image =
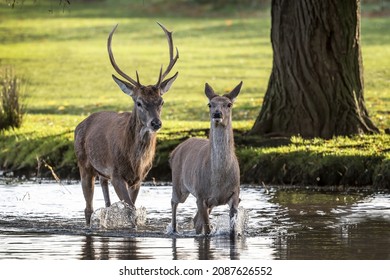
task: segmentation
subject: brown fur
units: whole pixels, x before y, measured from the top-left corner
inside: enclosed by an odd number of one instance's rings
[[[235,231],[233,219],[237,212],[239,202],[240,182],[240,172],[237,158],[235,154],[231,115],[231,107],[234,100],[240,91],[242,83],[240,83],[232,92],[224,96],[219,96],[215,94],[211,87],[206,84],[206,94],[210,102],[210,118],[211,124],[209,140],[197,138],[190,138],[175,148],[170,157],[170,163],[172,171],[172,182],[173,186],[172,193],[172,229],[176,233],[176,212],[178,204],[184,202],[190,193],[196,197],[198,211],[194,219],[194,224],[197,234],[201,233],[203,228],[205,234],[210,234],[209,215],[213,207],[225,204],[229,204],[230,208],[231,228],[231,233],[233,236]]]
[[[144,179],[151,167],[155,152],[156,140],[156,132],[148,129],[140,122],[136,108],[132,113],[99,112],[91,115],[83,121],[76,127],[75,134],[75,150],[78,161],[83,189],[86,200],[86,220],[89,225],[90,216],[93,211],[92,202],[94,183],[95,177],[99,175],[102,185],[106,207],[111,205],[108,193],[108,180],[112,180],[111,181],[119,198],[133,207],[137,197],[141,182]]]
[[[110,180],[120,200],[124,201],[133,207],[138,195],[140,184],[150,170],[155,153],[156,141],[156,133],[162,126],[160,115],[163,102],[162,95],[168,91],[177,77],[178,73],[170,78],[163,80],[175,64],[178,57],[173,58],[173,47],[172,34],[159,24],[167,35],[170,51],[170,63],[167,69],[163,74],[161,69],[157,84],[145,86],[139,83],[138,72],[136,81],[121,71],[117,65],[111,50],[111,40],[117,26],[111,32],[108,39],[108,49],[110,60],[114,68],[126,81],[119,79],[113,75],[113,79],[124,92],[132,98],[134,105],[132,112],[119,113],[113,112],[100,112],[92,114],[79,124],[75,130],[75,139],[74,146],[80,172],[82,188],[86,203],[85,214],[86,224],[90,225],[90,218],[93,211],[94,178],[99,177],[103,192],[106,207],[111,205],[108,189],[108,181]]]

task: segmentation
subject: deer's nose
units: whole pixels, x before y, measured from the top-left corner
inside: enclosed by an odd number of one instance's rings
[[[222,119],[222,112],[218,111],[217,111],[212,114],[212,118],[217,119]]]
[[[160,129],[162,126],[162,122],[158,119],[153,119],[151,122],[151,124],[152,128],[156,131]]]

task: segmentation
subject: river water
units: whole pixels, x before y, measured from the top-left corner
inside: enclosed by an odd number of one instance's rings
[[[135,229],[128,230],[112,229],[108,230],[86,228],[84,222],[84,198],[79,184],[60,185],[56,183],[37,183],[0,184],[0,259],[46,260],[105,259],[172,259],[187,260],[212,259],[216,260],[231,259],[261,259],[265,260],[286,259],[303,259],[330,260],[345,259],[386,260],[390,259],[390,193],[362,193],[355,190],[344,192],[321,192],[307,189],[303,190],[272,188],[266,189],[256,186],[242,187],[240,209],[241,235],[232,241],[228,234],[228,206],[215,207],[211,215],[213,230],[211,236],[196,235],[192,225],[192,218],[196,211],[195,199],[190,196],[186,202],[178,207],[178,228],[181,234],[174,236],[169,233],[171,212],[170,208],[171,186],[142,185],[136,205],[138,209],[143,209],[145,214],[144,223]],[[105,205],[100,187],[96,184],[94,203],[96,209]],[[112,202],[117,199],[112,187],[110,187]]]

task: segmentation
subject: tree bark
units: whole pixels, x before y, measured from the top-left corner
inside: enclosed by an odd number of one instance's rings
[[[363,73],[360,43],[360,0],[272,0],[272,19],[271,38],[273,50],[273,68],[261,110],[249,134],[264,136],[286,136],[299,135],[310,138],[314,137],[329,138],[334,136],[373,133],[379,131],[369,118],[363,95]]]

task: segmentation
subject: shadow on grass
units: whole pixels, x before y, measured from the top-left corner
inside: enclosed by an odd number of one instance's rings
[[[248,148],[238,149],[238,154],[240,162],[242,177],[246,182],[260,185],[263,183],[277,185],[327,186],[357,186],[359,187],[372,186],[379,189],[390,189],[390,175],[389,171],[390,165],[388,161],[382,156],[369,156],[327,155],[310,151],[300,151],[284,153],[272,152],[274,153],[260,153],[257,155],[248,155]]]

